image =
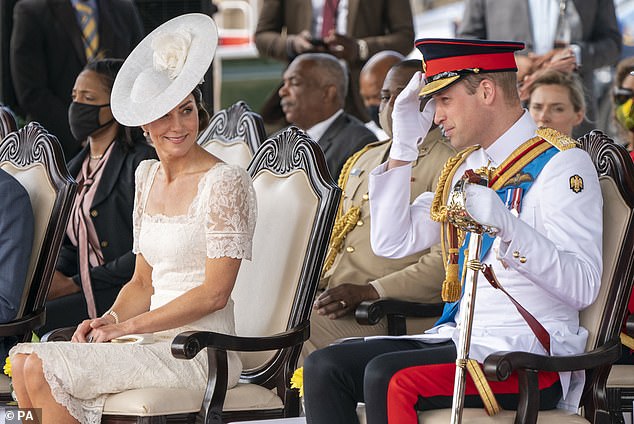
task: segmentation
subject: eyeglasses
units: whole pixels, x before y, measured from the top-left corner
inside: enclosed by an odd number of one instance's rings
[[[630,99],[634,98],[634,92],[633,90],[620,87],[616,87],[613,92],[613,94],[614,100],[617,105],[621,105],[628,101]]]

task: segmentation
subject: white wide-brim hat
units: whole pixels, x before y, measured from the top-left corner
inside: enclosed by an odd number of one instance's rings
[[[120,123],[127,126],[138,126],[147,124],[165,115],[186,98],[202,80],[212,61],[218,42],[217,28],[212,18],[205,14],[193,13],[176,17],[159,26],[142,40],[126,59],[115,79],[111,95],[111,109],[115,119]]]

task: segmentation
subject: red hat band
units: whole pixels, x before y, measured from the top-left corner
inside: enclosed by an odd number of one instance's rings
[[[425,61],[426,69],[426,77],[433,80],[433,76],[445,72],[455,72],[461,70],[473,69],[475,73],[477,68],[483,72],[492,71],[506,70],[510,71],[517,70],[513,53],[503,52],[501,53],[494,53],[447,57],[434,59]]]

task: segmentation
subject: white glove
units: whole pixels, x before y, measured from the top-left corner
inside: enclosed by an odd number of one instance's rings
[[[419,70],[413,76],[408,84],[396,98],[392,114],[393,128],[393,140],[389,156],[393,159],[405,161],[415,161],[418,157],[418,143],[424,139],[432,125],[435,112],[435,103],[434,99],[430,99],[425,106],[421,114],[420,107],[419,92],[425,84],[423,75]]]
[[[493,227],[498,230],[496,236],[500,238],[503,242],[510,242],[515,231],[515,228],[518,220],[504,204],[496,192],[490,188],[477,184],[467,183],[465,188],[466,198],[466,209],[473,219],[482,225]]]

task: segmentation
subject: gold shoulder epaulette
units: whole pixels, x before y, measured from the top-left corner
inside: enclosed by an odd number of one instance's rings
[[[553,146],[562,151],[577,147],[578,147],[578,143],[572,138],[554,129],[545,127],[540,127],[537,131],[537,135],[547,141]]]

